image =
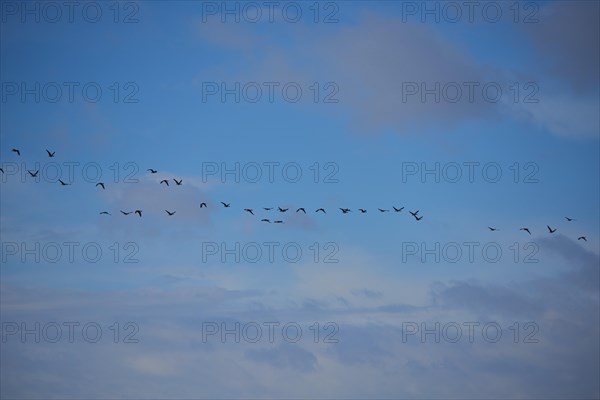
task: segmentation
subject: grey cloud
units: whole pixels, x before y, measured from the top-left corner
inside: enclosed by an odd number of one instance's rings
[[[264,363],[276,368],[290,368],[302,372],[307,372],[314,371],[317,366],[317,359],[312,353],[293,343],[280,344],[277,349],[272,349],[248,350],[245,354],[246,358],[256,362]]]
[[[441,284],[432,286],[432,295],[434,303],[444,307],[466,309],[489,314],[490,315],[498,314],[504,316],[514,316],[525,317],[539,314],[544,309],[543,305],[539,303],[528,295],[515,289],[503,287],[491,284],[486,285],[475,282],[468,282],[459,281],[448,284]]]
[[[381,298],[383,294],[382,292],[365,288],[361,289],[356,289],[351,291],[351,293],[355,296],[359,297],[374,298]]]
[[[600,285],[600,260],[599,256],[583,248],[580,244],[561,234],[551,238],[543,238],[539,240],[542,249],[560,256],[570,263],[573,268],[565,273],[561,276],[565,281],[572,284],[581,289],[594,293],[598,292]]]
[[[351,128],[361,133],[373,133],[388,129],[404,134],[429,132],[434,130],[455,128],[466,122],[482,120],[493,121],[509,116],[535,126],[541,126],[554,134],[565,136],[597,136],[598,40],[597,4],[572,6],[567,1],[541,5],[540,24],[518,24],[530,40],[521,42],[536,47],[541,57],[529,69],[503,70],[478,61],[466,46],[426,24],[402,22],[401,18],[387,17],[371,12],[363,12],[356,24],[326,29],[297,27],[284,32],[287,39],[294,42],[293,51],[268,35],[257,35],[242,26],[236,26],[221,38],[218,34],[224,26],[215,26],[214,44],[234,52],[234,58],[245,65],[242,71],[227,64],[211,71],[205,70],[198,76],[240,81],[267,81],[311,83],[316,82],[334,82],[339,91],[334,95],[339,104],[327,104],[327,113],[351,114]],[[511,102],[504,95],[499,103],[493,103],[482,96],[483,84],[490,82],[498,83],[505,94],[516,81],[535,82],[544,90],[536,97],[544,100],[537,103]],[[442,89],[447,84],[457,84],[462,93],[459,101],[454,103],[443,98],[437,103],[430,94],[422,101],[419,94],[403,97],[402,90],[415,83],[432,89],[437,81]],[[583,98],[564,90],[563,81],[590,95]],[[469,91],[466,82],[476,83],[473,102],[468,100]],[[546,79],[545,68],[550,64],[555,65],[551,79]],[[212,24],[203,26],[203,40],[207,40]],[[448,98],[456,90],[448,86]],[[314,107],[318,113],[323,109]]]
[[[537,17],[539,22],[531,24],[521,24],[531,37],[540,55],[551,64],[552,70],[559,79],[568,82],[572,88],[579,92],[598,91],[600,63],[600,3],[596,1],[556,1],[542,4]]]

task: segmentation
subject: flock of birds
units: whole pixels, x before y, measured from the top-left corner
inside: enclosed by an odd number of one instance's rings
[[[126,216],[133,213],[142,218],[142,210],[137,209],[133,211],[127,211],[119,210],[121,214]],[[408,211],[416,221],[421,221],[424,217],[419,214],[420,210]],[[264,218],[259,221],[267,223],[283,224],[285,222],[279,218],[272,221],[268,218]],[[393,212],[399,213],[403,211],[405,207],[398,207],[392,206]],[[34,178],[38,176],[39,170],[33,171],[28,170],[29,175]],[[285,213],[289,211],[289,208],[276,207],[279,213]],[[55,151],[46,150],[49,159],[55,157]],[[342,214],[346,214],[353,211],[348,208],[339,208]],[[183,179],[178,180],[173,178],[175,185],[180,187],[183,183]],[[313,212],[318,213],[328,214],[324,208],[318,208]],[[244,211],[254,216],[254,209],[244,207]],[[106,187],[103,182],[97,182],[95,186],[100,187],[105,191]],[[296,209],[296,213],[302,213],[306,214],[306,209],[303,207]],[[169,180],[163,179],[158,184],[169,186]],[[526,232],[531,235],[530,228],[523,227],[518,230]],[[224,208],[231,208],[231,203],[220,202]],[[547,225],[548,232],[552,234],[556,232],[557,228],[554,229]],[[149,167],[147,170],[150,174],[156,174],[158,171]],[[379,208],[377,210],[381,213],[391,212],[392,210]],[[60,186],[66,186],[71,184],[58,179]],[[165,209],[166,214],[169,216],[175,215],[176,211],[170,211]],[[10,150],[20,156],[21,154],[19,149],[13,148]],[[358,208],[358,211],[362,214],[367,213],[368,209]],[[576,240],[582,240],[587,242],[587,236],[579,236]],[[500,229],[488,225],[488,229],[493,232]],[[200,208],[204,208],[208,207],[206,202],[200,202]],[[101,211],[99,215],[113,215],[107,211]],[[273,210],[273,207],[263,207],[263,210],[268,211]],[[569,222],[575,221],[575,219],[568,217],[563,217]],[[0,168],[0,172],[4,174],[4,170]]]
[[[557,231],[557,228],[551,228],[548,224],[547,226],[548,231],[551,235]],[[524,227],[519,229],[520,231],[524,231],[531,235],[531,231],[526,227]],[[579,236],[577,240],[582,240],[587,242],[587,237],[585,236]],[[497,231],[500,229],[488,226],[488,229],[493,232],[493,231]],[[569,222],[576,221],[575,219],[567,217],[563,217]]]

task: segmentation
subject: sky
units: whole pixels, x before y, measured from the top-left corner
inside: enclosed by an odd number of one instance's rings
[[[275,2],[128,1],[76,2],[0,1],[0,397],[9,399],[374,398],[600,398],[600,189],[599,2],[590,1],[506,2],[371,1]]]

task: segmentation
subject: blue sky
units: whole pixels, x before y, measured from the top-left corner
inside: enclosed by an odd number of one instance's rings
[[[481,2],[470,21],[466,7],[452,23],[454,2],[286,2],[275,8],[271,22],[267,4],[228,2],[83,2],[72,11],[60,3],[1,2],[0,196],[2,245],[0,306],[2,326],[0,396],[11,398],[599,398],[599,328],[599,36],[598,2]],[[402,340],[407,324],[498,323],[504,332],[496,344],[482,339],[457,341]],[[280,327],[275,341],[221,340],[218,334],[203,340],[208,324],[263,323],[299,323],[304,333],[297,343],[282,340]],[[95,344],[76,336],[72,344],[64,335],[57,343],[22,335],[21,328],[73,321],[100,324],[104,337]],[[136,343],[113,343],[113,323],[137,325]],[[323,342],[327,322],[334,323],[337,342]],[[535,343],[524,342],[526,323],[533,323]],[[297,263],[281,251],[283,247],[303,252]],[[313,341],[313,323],[320,324],[319,342]],[[260,7],[262,18],[254,23],[253,5]],[[272,263],[265,242],[276,246]],[[289,101],[298,87],[303,91],[297,102]],[[513,336],[515,323],[522,329],[516,344]],[[423,219],[417,222],[408,212],[418,210]],[[119,213],[141,209],[143,217]],[[296,9],[303,11],[297,22],[291,22]],[[423,7],[439,10],[438,20]],[[37,179],[26,172],[40,169]]]

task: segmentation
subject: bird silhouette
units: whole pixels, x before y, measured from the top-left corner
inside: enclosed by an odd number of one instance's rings
[[[230,203],[226,203],[221,201],[221,203],[225,208],[229,208],[230,207]]]
[[[173,179],[175,182],[177,186],[182,185],[182,179],[178,181],[177,179],[173,178]]]
[[[488,225],[488,229],[491,231],[496,231],[500,229],[489,227]]]
[[[21,155],[20,150],[19,150],[15,148],[11,149],[12,152],[14,152],[19,156]]]
[[[58,180],[61,185],[63,186],[70,185],[70,183],[66,183],[60,179]]]
[[[400,212],[406,207],[402,207],[400,208],[399,209],[393,206],[394,211],[396,212]]]
[[[204,202],[203,201],[200,205],[200,208],[207,207],[207,204]]]
[[[278,207],[279,212],[284,212],[288,211],[289,208],[284,208]]]
[[[587,238],[584,236],[580,236],[579,238],[578,236],[578,240],[583,240],[587,242]]]
[[[359,210],[361,213],[365,213],[368,211],[365,209],[359,208]]]
[[[301,211],[306,214],[306,212],[304,208],[303,207],[299,207],[301,208],[298,208],[296,212],[297,212]]]
[[[520,228],[520,230],[525,231],[530,235],[531,235],[531,233],[529,229],[527,228]]]
[[[148,171],[152,174],[156,174],[158,171],[150,168],[146,170]]]
[[[390,210],[378,208],[379,211],[382,212],[387,212]]]
[[[128,215],[132,213],[133,212],[125,212],[121,210],[119,211],[124,215]]]
[[[136,210],[135,209],[135,214],[139,215],[139,217],[142,217],[142,210],[138,210],[140,209]]]
[[[552,229],[548,224],[547,227],[549,231],[549,233],[553,233],[558,229],[554,228],[556,229]]]
[[[251,209],[245,208],[244,211],[245,211],[253,215],[254,215],[253,212],[253,210]]]
[[[347,208],[340,208],[341,211],[345,214],[349,212],[351,212],[351,210]]]
[[[261,222],[266,222],[270,223],[270,220],[268,219],[261,219]]]
[[[40,170],[37,170],[34,172],[28,170],[27,172],[32,176],[30,177],[36,177],[38,175],[39,171]]]
[[[567,217],[565,217],[565,218],[568,222],[575,221],[575,219]]]
[[[55,152],[52,152],[46,149],[46,151],[48,155],[48,157],[52,158],[53,157],[55,156]]]
[[[4,173],[4,171],[1,167],[0,170],[0,172]]]
[[[322,208],[317,209],[315,212],[319,212],[320,211],[326,214],[326,211]]]
[[[99,213],[102,214],[111,215],[109,212],[105,211]]]
[[[169,185],[169,184],[168,180],[164,179],[160,181],[160,184],[165,183],[168,187]]]
[[[280,224],[285,223],[281,220],[275,220],[274,223]]]
[[[167,210],[164,211],[170,216],[172,216],[177,212],[175,211],[171,212]]]
[[[99,182],[95,185],[96,187],[101,186],[103,190],[104,188],[105,190],[105,186],[103,182]]]
[[[410,211],[408,212],[414,217],[416,217],[418,214],[420,210],[418,210],[414,212]]]
[[[417,221],[421,221],[419,220],[423,219],[423,216],[415,216],[417,215],[414,216]]]
[[[273,209],[272,207],[264,207],[263,209],[267,211],[269,211]]]

